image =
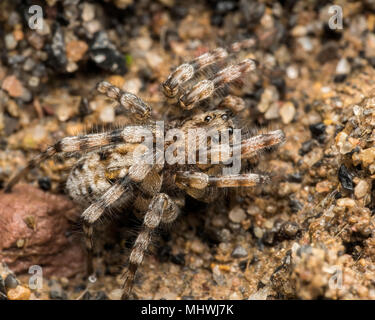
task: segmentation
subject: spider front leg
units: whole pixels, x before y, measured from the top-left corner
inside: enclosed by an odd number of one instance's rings
[[[246,59],[241,62],[235,65],[231,65],[223,69],[217,73],[209,79],[205,79],[199,82],[193,86],[179,97],[179,103],[182,108],[186,110],[190,110],[195,107],[197,103],[210,97],[219,89],[232,82],[240,78],[245,74],[256,69],[256,64],[254,60],[250,59]]]
[[[139,130],[135,127],[130,126],[123,129],[113,130],[112,132],[87,134],[69,137],[64,138],[48,148],[34,158],[30,160],[26,166],[15,174],[8,182],[5,187],[5,192],[10,192],[15,184],[25,175],[31,170],[39,166],[41,162],[58,154],[65,153],[90,151],[98,148],[126,142],[133,143],[141,142],[142,136],[139,135]]]
[[[226,59],[231,54],[239,52],[240,50],[252,47],[255,43],[255,39],[246,39],[241,41],[233,43],[229,48],[217,48],[209,52],[203,54],[191,61],[183,64],[178,67],[169,75],[167,79],[162,85],[164,94],[169,98],[172,98],[176,96],[181,86],[183,86],[186,82],[190,80],[198,73],[204,69],[210,66]]]
[[[184,172],[177,172],[175,177],[175,181],[178,186],[186,190],[191,188],[196,189],[204,189],[208,187],[226,188],[231,187],[252,187],[261,184],[268,183],[270,180],[268,176],[264,175],[254,174],[250,173],[242,174],[236,174],[217,176],[210,176],[204,173],[200,172],[194,172],[186,171]]]
[[[100,93],[104,94],[108,97],[113,99],[120,103],[123,108],[133,114],[139,119],[143,120],[149,118],[151,114],[151,107],[148,105],[141,99],[137,96],[131,93],[122,91],[117,87],[106,81],[103,81],[97,84],[97,89]]]
[[[166,224],[173,222],[177,217],[179,213],[179,209],[175,202],[166,194],[161,193],[154,196],[144,217],[142,230],[139,234],[135,242],[129,258],[129,264],[128,268],[124,273],[124,278],[122,299],[125,300],[129,298],[134,282],[135,277],[137,270],[142,263],[145,253],[150,245],[152,236],[154,232],[159,226],[161,223]]]

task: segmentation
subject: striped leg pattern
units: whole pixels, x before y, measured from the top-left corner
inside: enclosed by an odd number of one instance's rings
[[[161,224],[167,224],[172,222],[178,217],[179,209],[175,203],[167,194],[159,193],[152,199],[147,212],[144,217],[142,229],[135,242],[129,258],[129,264],[127,270],[123,273],[124,278],[122,300],[130,299],[129,298],[134,282],[135,277],[137,270],[142,263],[145,254],[151,242],[152,236],[154,232],[159,226]]]

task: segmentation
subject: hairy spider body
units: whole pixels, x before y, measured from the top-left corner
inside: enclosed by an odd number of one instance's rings
[[[94,228],[107,209],[132,210],[143,214],[143,226],[136,239],[129,257],[129,263],[124,272],[123,299],[129,298],[136,273],[150,244],[154,231],[160,226],[173,222],[178,216],[180,209],[184,204],[184,195],[187,194],[201,201],[210,202],[217,198],[223,188],[236,187],[248,187],[264,183],[269,180],[268,176],[244,172],[226,173],[222,170],[229,167],[228,160],[236,154],[241,156],[241,160],[251,158],[261,150],[280,145],[285,139],[283,132],[279,130],[251,137],[240,136],[241,141],[236,141],[234,132],[238,127],[229,109],[220,109],[199,113],[185,120],[174,122],[172,129],[177,130],[183,138],[175,140],[165,138],[169,133],[167,128],[159,128],[157,123],[148,120],[151,114],[151,108],[137,96],[123,91],[107,82],[100,82],[97,87],[98,91],[119,102],[121,106],[138,118],[146,120],[142,126],[128,126],[108,132],[90,134],[64,138],[30,161],[27,167],[23,169],[10,180],[5,189],[8,193],[14,184],[25,174],[44,160],[56,154],[74,152],[84,153],[71,170],[66,186],[68,194],[85,209],[82,214],[85,242],[88,249],[88,274],[94,271],[92,259]],[[182,91],[181,86],[193,76],[195,72],[226,57],[228,53],[240,50],[242,44],[236,43],[227,50],[220,48],[196,58],[193,62],[178,67],[163,84],[164,91],[168,97],[179,95],[176,99],[184,109],[192,109],[198,102],[211,96],[217,88],[236,80],[255,68],[255,62],[249,59],[224,68],[209,79],[203,80]],[[223,99],[223,106],[236,111],[244,109],[243,101],[237,97]],[[193,140],[189,140],[189,133],[193,130],[202,130],[209,135],[203,148],[199,144],[202,135],[193,136]],[[189,150],[175,161],[165,161],[165,155],[178,155],[180,149]],[[144,154],[156,145],[156,149],[151,152],[151,161],[140,161],[139,152]],[[224,136],[216,136],[215,132],[227,133],[227,147],[218,143]],[[151,136],[151,145],[144,145],[144,134],[146,130]],[[190,149],[191,143],[198,144],[198,149]],[[157,144],[162,137],[166,139],[162,145]],[[252,41],[245,42],[244,46],[252,46]],[[203,161],[201,155],[207,156],[207,161]]]

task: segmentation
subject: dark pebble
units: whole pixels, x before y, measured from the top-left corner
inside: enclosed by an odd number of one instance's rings
[[[7,140],[4,138],[0,138],[0,150],[5,150],[8,144]]]
[[[351,173],[348,170],[344,164],[342,164],[339,169],[338,174],[338,178],[343,188],[348,191],[352,191],[354,190],[354,186]]]
[[[45,191],[49,191],[51,188],[51,181],[49,177],[42,177],[38,179],[38,184],[41,189]]]
[[[238,264],[241,271],[244,272],[246,271],[247,263],[249,263],[245,260],[240,262],[238,263],[240,264]]]
[[[56,24],[55,27],[55,31],[52,38],[52,42],[50,46],[47,46],[47,51],[49,54],[48,64],[53,68],[59,70],[64,70],[65,72],[65,67],[67,63],[67,60],[65,47],[64,34],[63,30],[60,26]]]
[[[285,222],[283,219],[276,219],[274,222],[272,229],[272,232],[276,233],[280,232],[280,231],[282,227]]]
[[[159,261],[163,262],[167,262],[171,257],[171,247],[168,245],[162,245],[164,246],[160,246],[158,250],[158,257]]]
[[[67,300],[67,294],[61,290],[51,290],[49,293],[49,295],[50,299],[59,300]]]
[[[211,24],[211,25],[221,27],[223,24],[224,20],[222,15],[215,14],[213,15],[212,15],[210,20]]]
[[[186,16],[188,12],[188,8],[183,6],[179,6],[177,5],[171,8],[172,17],[176,19],[182,19]]]
[[[321,40],[322,43],[328,42],[330,40],[335,40],[331,42],[338,42],[338,40],[340,40],[342,36],[342,33],[335,30],[329,27],[328,22],[324,25],[323,32],[323,34]]]
[[[259,281],[257,286],[257,290],[259,290],[265,287],[266,285],[261,281]]]
[[[82,291],[85,290],[86,286],[85,284],[78,284],[80,285],[76,285],[74,288],[74,292],[77,293]]]
[[[309,127],[312,137],[320,142],[324,142],[325,136],[326,125],[325,124],[321,122],[322,123],[313,124],[309,126]]]
[[[240,8],[243,13],[245,20],[247,24],[254,25],[258,23],[261,19],[264,14],[266,9],[266,5],[263,3],[258,3],[254,1],[241,1],[241,8]]]
[[[300,229],[299,225],[297,223],[293,222],[287,222],[283,224],[281,228],[281,233],[284,237],[288,239],[291,239],[295,238]]]
[[[300,172],[297,172],[293,173],[287,176],[288,183],[289,182],[299,183],[302,182],[302,176]]]
[[[120,53],[116,48],[110,41],[105,31],[100,31],[95,34],[94,39],[91,44],[90,51],[90,56],[93,61],[101,68],[107,71],[123,74],[127,72],[126,62],[123,54]]]
[[[276,239],[275,240],[276,236],[275,238],[275,232],[270,231],[266,231],[263,236],[262,239],[262,243],[266,244],[267,245],[272,245],[274,244]]]
[[[218,1],[216,5],[216,11],[221,14],[225,14],[230,11],[235,10],[237,6],[237,3],[234,1]]]
[[[110,300],[104,291],[99,291],[94,295],[88,291],[82,296],[82,300]]]
[[[325,63],[325,62],[333,60],[338,58],[338,47],[337,43],[333,41],[328,41],[330,42],[325,43],[317,56],[317,60],[321,63]]]
[[[299,152],[299,155],[303,156],[311,151],[316,144],[317,143],[313,140],[309,140],[304,142],[303,142],[301,147],[298,152]]]
[[[345,81],[347,77],[347,75],[345,74],[338,74],[340,75],[335,75],[334,80],[335,83],[341,83]]]
[[[123,74],[127,72],[127,69],[125,64],[125,60],[121,54],[111,49],[107,48],[99,48],[101,49],[96,49],[91,51],[91,57],[92,59],[98,66],[107,71],[114,72],[119,74]]]
[[[299,211],[303,209],[303,204],[299,201],[295,199],[291,199],[289,202],[289,204],[290,208],[293,213],[297,213]]]
[[[178,265],[184,266],[185,264],[185,254],[181,253],[179,253],[175,255],[171,255],[171,262]]]
[[[19,120],[4,114],[4,122],[5,126],[4,128],[4,132],[6,136],[10,136],[10,135],[18,130],[20,126],[19,124]]]
[[[109,300],[109,299],[107,295],[104,291],[98,291],[95,297],[95,300]]]
[[[365,229],[360,230],[360,233],[362,237],[367,238],[371,236],[372,232],[372,228],[368,227],[363,228]]]
[[[13,274],[8,274],[4,281],[6,289],[8,290],[11,289],[16,288],[18,285],[19,284],[17,279],[16,278]]]
[[[273,84],[277,89],[281,97],[284,97],[286,92],[286,85],[285,80],[281,77],[275,77],[271,79],[272,86]]]

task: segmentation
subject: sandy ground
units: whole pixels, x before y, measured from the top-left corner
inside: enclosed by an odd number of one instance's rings
[[[215,203],[207,205],[188,198],[179,220],[158,235],[138,274],[133,298],[151,299],[375,299],[374,254],[375,249],[373,183],[375,168],[374,128],[375,124],[374,66],[375,60],[375,8],[372,1],[336,1],[343,11],[343,28],[332,29],[330,6],[319,1],[299,2],[249,1],[187,2],[170,0],[150,1],[115,0],[109,1],[40,1],[46,15],[44,28],[36,33],[27,26],[23,13],[28,7],[15,1],[1,1],[0,6],[0,45],[3,49],[0,65],[0,181],[3,186],[11,175],[31,158],[62,137],[126,125],[130,121],[127,115],[94,90],[96,83],[104,79],[139,96],[153,106],[153,118],[169,120],[186,116],[168,105],[158,87],[174,67],[212,49],[251,37],[257,40],[254,47],[238,54],[237,60],[250,57],[260,62],[257,70],[227,91],[245,99],[245,109],[240,115],[247,130],[262,132],[279,128],[285,132],[287,140],[278,150],[260,156],[245,165],[255,172],[269,172],[273,182],[261,187],[231,191]],[[84,271],[84,249],[78,217],[81,209],[64,195],[64,182],[69,169],[77,160],[76,154],[66,159],[47,160],[37,169],[31,171],[13,194],[0,196],[0,258],[7,263],[0,271],[0,297],[12,299],[119,299],[120,275],[140,223],[130,212],[121,213],[99,227],[97,232],[95,262],[98,277],[93,284],[87,280]],[[27,271],[30,264],[41,265],[45,270],[43,288],[30,291]],[[201,107],[214,108],[223,97],[219,95]]]

